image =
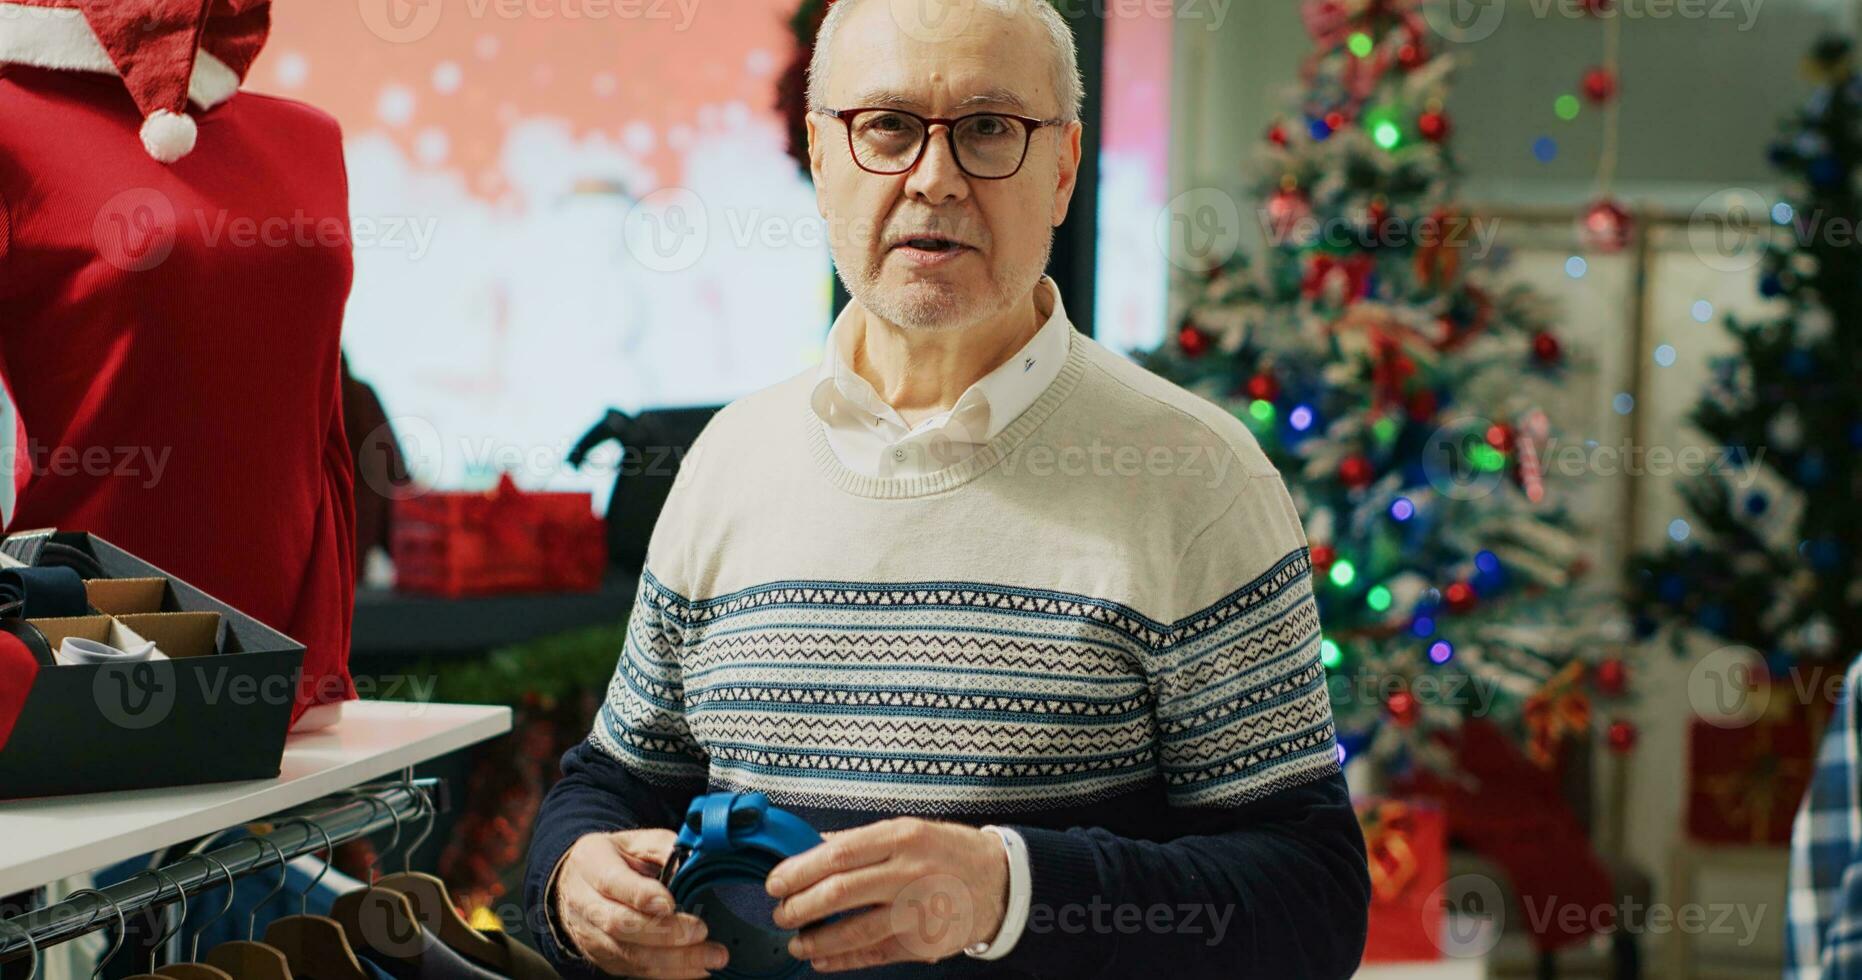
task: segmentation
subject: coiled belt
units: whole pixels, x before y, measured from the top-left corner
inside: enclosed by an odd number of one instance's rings
[[[729,963],[712,975],[735,980],[785,980],[802,975],[804,964],[788,954],[787,944],[797,931],[776,928],[768,915],[775,905],[764,887],[769,873],[780,861],[820,844],[823,838],[803,819],[770,805],[764,793],[717,792],[692,800],[670,857],[660,875],[680,909],[705,920],[709,938],[729,950]]]

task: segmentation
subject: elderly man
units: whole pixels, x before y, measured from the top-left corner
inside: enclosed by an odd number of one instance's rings
[[[621,658],[591,737],[568,753],[538,822],[527,889],[547,953],[568,972],[700,978],[729,955],[656,879],[688,801],[707,790],[756,791],[829,834],[823,843],[782,861],[766,877],[776,927],[799,930],[787,950],[819,972],[859,970],[873,976],[1205,977],[1307,980],[1351,975],[1361,955],[1369,890],[1363,846],[1339,769],[1305,537],[1281,479],[1239,421],[1075,332],[1044,267],[1079,173],[1081,88],[1070,29],[1046,2],[840,0],[823,24],[810,73],[808,133],[814,179],[837,270],[855,301],[832,326],[824,365],[728,405],[693,446],[655,530]]]

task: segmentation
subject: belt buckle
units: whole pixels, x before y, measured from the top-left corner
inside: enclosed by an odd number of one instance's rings
[[[661,884],[669,887],[672,881],[689,856],[689,850],[685,845],[675,844],[667,861],[662,867],[658,879]]]

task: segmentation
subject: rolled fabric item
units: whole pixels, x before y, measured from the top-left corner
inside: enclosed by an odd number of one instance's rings
[[[0,749],[3,749],[24,707],[41,663],[26,644],[15,634],[0,632]]]
[[[32,567],[0,569],[0,614],[22,618],[50,618],[80,616],[85,614],[89,608],[83,581],[78,571],[68,567]]]
[[[62,642],[54,657],[60,665],[79,665],[138,662],[170,659],[151,641],[143,640],[127,649],[122,649],[105,642],[69,635]]]

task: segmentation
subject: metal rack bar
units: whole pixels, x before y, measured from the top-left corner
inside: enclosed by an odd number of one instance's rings
[[[375,783],[333,795],[264,819],[275,826],[269,833],[243,838],[206,854],[189,856],[164,867],[141,872],[100,890],[106,899],[85,893],[0,922],[0,963],[30,954],[32,945],[42,949],[116,924],[118,908],[126,916],[179,901],[180,890],[192,895],[227,882],[218,865],[224,865],[235,877],[278,867],[281,861],[326,850],[325,835],[298,819],[327,831],[330,843],[339,844],[376,833],[399,822],[404,826],[434,803],[428,796],[438,782],[437,778],[400,779],[390,783]]]

